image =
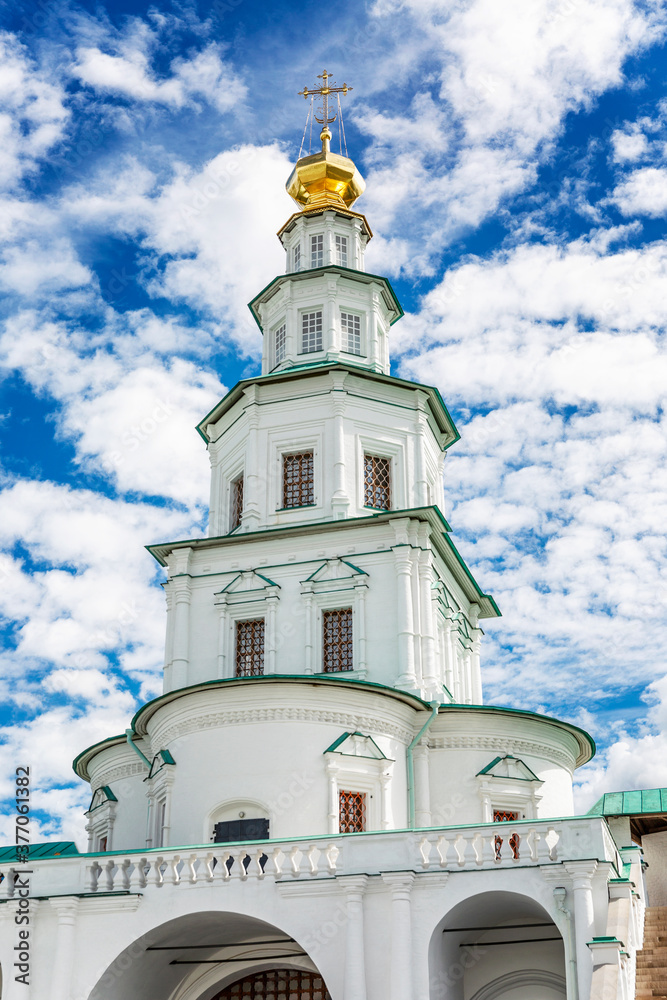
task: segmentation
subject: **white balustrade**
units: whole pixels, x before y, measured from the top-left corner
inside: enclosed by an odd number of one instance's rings
[[[504,823],[491,826],[453,830],[449,832],[426,834],[418,844],[421,867],[425,869],[437,867],[452,870],[477,868],[510,867],[520,865],[541,865],[556,862],[559,858],[558,846],[561,838],[560,833],[547,823],[536,826],[520,826]]]

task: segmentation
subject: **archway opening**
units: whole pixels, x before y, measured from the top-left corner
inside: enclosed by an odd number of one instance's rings
[[[287,931],[255,917],[235,912],[197,911],[163,923],[134,941],[120,953],[107,969],[89,995],[89,1000],[155,1000],[161,998],[172,1000],[220,1000],[228,996],[248,1000],[280,996],[265,989],[272,980],[302,983],[303,990],[294,994],[294,1000],[331,1000],[323,977],[301,944]],[[245,983],[244,992],[226,993],[238,983]],[[286,993],[291,1000],[293,991]]]
[[[438,925],[431,940],[429,955],[430,1000],[533,1000],[537,995],[542,1000],[563,1000],[566,996],[566,967],[562,935],[547,910],[530,897],[509,891],[492,891],[478,894],[463,901],[452,908]]]
[[[213,1000],[274,1000],[281,996],[294,1000],[332,1000],[323,979],[318,973],[293,969],[277,969],[254,974],[227,985]]]

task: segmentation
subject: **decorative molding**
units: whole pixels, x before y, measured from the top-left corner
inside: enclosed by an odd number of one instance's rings
[[[139,762],[135,763],[133,762],[107,770],[101,770],[99,774],[96,774],[94,780],[91,780],[91,786],[93,794],[104,785],[108,785],[112,782],[137,775],[145,775],[146,769],[144,765]]]
[[[552,762],[564,765],[571,774],[574,768],[574,760],[573,756],[548,744],[502,736],[475,736],[453,735],[451,736],[428,736],[428,749],[439,750],[466,750],[475,749],[528,754],[547,759]]]
[[[344,712],[302,708],[291,706],[231,710],[192,715],[179,721],[156,728],[153,738],[159,737],[160,745],[168,746],[172,740],[203,729],[222,728],[226,726],[272,722],[310,722],[334,724],[350,731],[365,731],[392,737],[407,745],[413,736],[413,729],[367,715],[360,715]]]

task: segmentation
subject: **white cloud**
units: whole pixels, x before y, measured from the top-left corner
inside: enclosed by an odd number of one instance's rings
[[[643,215],[651,217],[661,217],[667,214],[667,168],[661,167],[646,167],[634,171],[614,189],[611,199],[625,216],[638,215]]]
[[[49,80],[46,73],[38,68],[16,37],[7,32],[0,32],[0,186],[11,189],[22,178],[34,170],[40,158],[51,149],[61,137],[69,114],[64,105],[65,94],[63,89]]]
[[[422,56],[428,43],[428,64],[440,83],[440,111],[436,119],[425,96],[411,105],[411,128],[391,131],[382,117],[363,108],[358,120],[361,128],[375,140],[376,150],[369,159],[373,167],[364,209],[387,229],[391,224],[410,236],[413,248],[403,269],[408,273],[431,273],[434,255],[464,229],[474,226],[494,212],[506,197],[534,183],[538,164],[551,149],[567,113],[589,108],[601,93],[622,81],[624,59],[659,38],[666,25],[661,12],[641,10],[630,0],[582,0],[566,10],[555,0],[523,0],[508,6],[489,0],[473,0],[446,10],[432,0],[409,0],[376,7],[376,16],[390,18],[409,12],[414,17],[412,34],[393,39],[396,46],[418,45]],[[404,262],[380,243],[370,247],[369,259],[376,271]],[[435,121],[443,134],[441,157],[434,156],[433,128]],[[451,154],[448,134],[460,138]]]
[[[635,130],[627,131],[619,130],[615,130],[611,137],[611,141],[613,149],[613,158],[615,162],[622,163],[635,162],[645,156],[649,149],[649,143],[647,137],[643,132]]]
[[[191,102],[193,96],[204,98],[222,112],[236,108],[246,97],[246,87],[222,59],[220,48],[212,43],[189,59],[178,58],[171,64],[172,76],[161,80],[151,71],[149,46],[154,40],[144,32],[135,33],[120,44],[121,53],[112,55],[95,46],[90,47],[82,46],[77,50],[77,61],[71,70],[73,75],[95,90],[123,96],[134,101],[155,103],[180,108]]]

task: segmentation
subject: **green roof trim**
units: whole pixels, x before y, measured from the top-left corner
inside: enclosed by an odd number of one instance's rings
[[[524,768],[531,777],[519,778],[502,775],[495,775],[493,776],[503,780],[537,781],[541,781],[528,765],[521,759],[509,754],[502,756],[498,756],[482,769],[478,772],[476,776],[480,776],[491,772],[497,764],[505,760],[514,760]]]
[[[48,842],[50,843],[32,844],[27,846],[27,852],[30,859],[37,860],[41,860],[58,857],[70,857],[79,855],[79,851],[74,842]],[[12,862],[16,862],[19,867],[24,863],[17,861],[17,849],[15,845],[11,847],[0,847],[0,863]],[[22,851],[23,856],[26,853]]]
[[[444,452],[460,439],[460,435],[438,388],[389,375],[366,368],[354,362],[325,360],[282,369],[263,375],[241,380],[216,404],[196,426],[197,431],[208,446],[209,439],[204,429],[212,417],[221,407],[228,408],[240,398],[245,388],[253,384],[260,384],[273,381],[290,380],[302,374],[319,374],[323,371],[330,370],[346,371],[374,381],[393,384],[413,391],[422,390],[432,397],[431,404],[435,416],[436,410],[433,401],[441,411],[449,440],[442,448]]]
[[[655,788],[605,793],[585,815],[600,815],[605,817],[651,815],[667,814],[667,788]]]
[[[109,786],[104,785],[97,788],[93,793],[89,807],[87,811],[91,812],[103,806],[105,801],[118,802],[117,798]],[[101,792],[104,800],[95,805],[94,804],[96,799],[99,795]]]
[[[431,506],[385,511],[359,517],[336,520],[315,521],[292,525],[283,525],[237,535],[210,536],[149,545],[145,547],[161,565],[166,567],[166,556],[173,550],[184,547],[206,547],[243,542],[280,533],[318,533],[324,528],[331,530],[343,530],[353,526],[367,524],[374,520],[385,522],[395,518],[408,516],[429,522],[434,531],[434,541],[442,540],[442,549],[438,552],[447,561],[452,555],[448,566],[469,601],[480,604],[480,618],[500,617],[501,613],[493,597],[483,592],[448,535],[450,526],[437,506]],[[441,526],[442,532],[439,536],[437,530]]]
[[[293,280],[308,280],[311,276],[328,272],[340,273],[353,276],[354,280],[369,284],[375,281],[379,282],[386,288],[393,303],[397,314],[390,323],[390,327],[402,317],[404,312],[389,280],[385,277],[368,272],[336,265],[329,264],[317,268],[305,269],[301,271],[278,275],[271,281],[247,304],[262,334],[264,333],[257,313],[254,306],[275,284]],[[363,282],[366,277],[369,281]]]
[[[345,732],[334,741],[323,753],[337,753],[344,755],[338,748],[344,744],[350,737],[356,736],[369,741],[375,748],[379,754],[379,758],[370,758],[366,755],[345,755],[348,756],[356,756],[362,759],[388,759],[371,736],[357,731],[353,732]]]

